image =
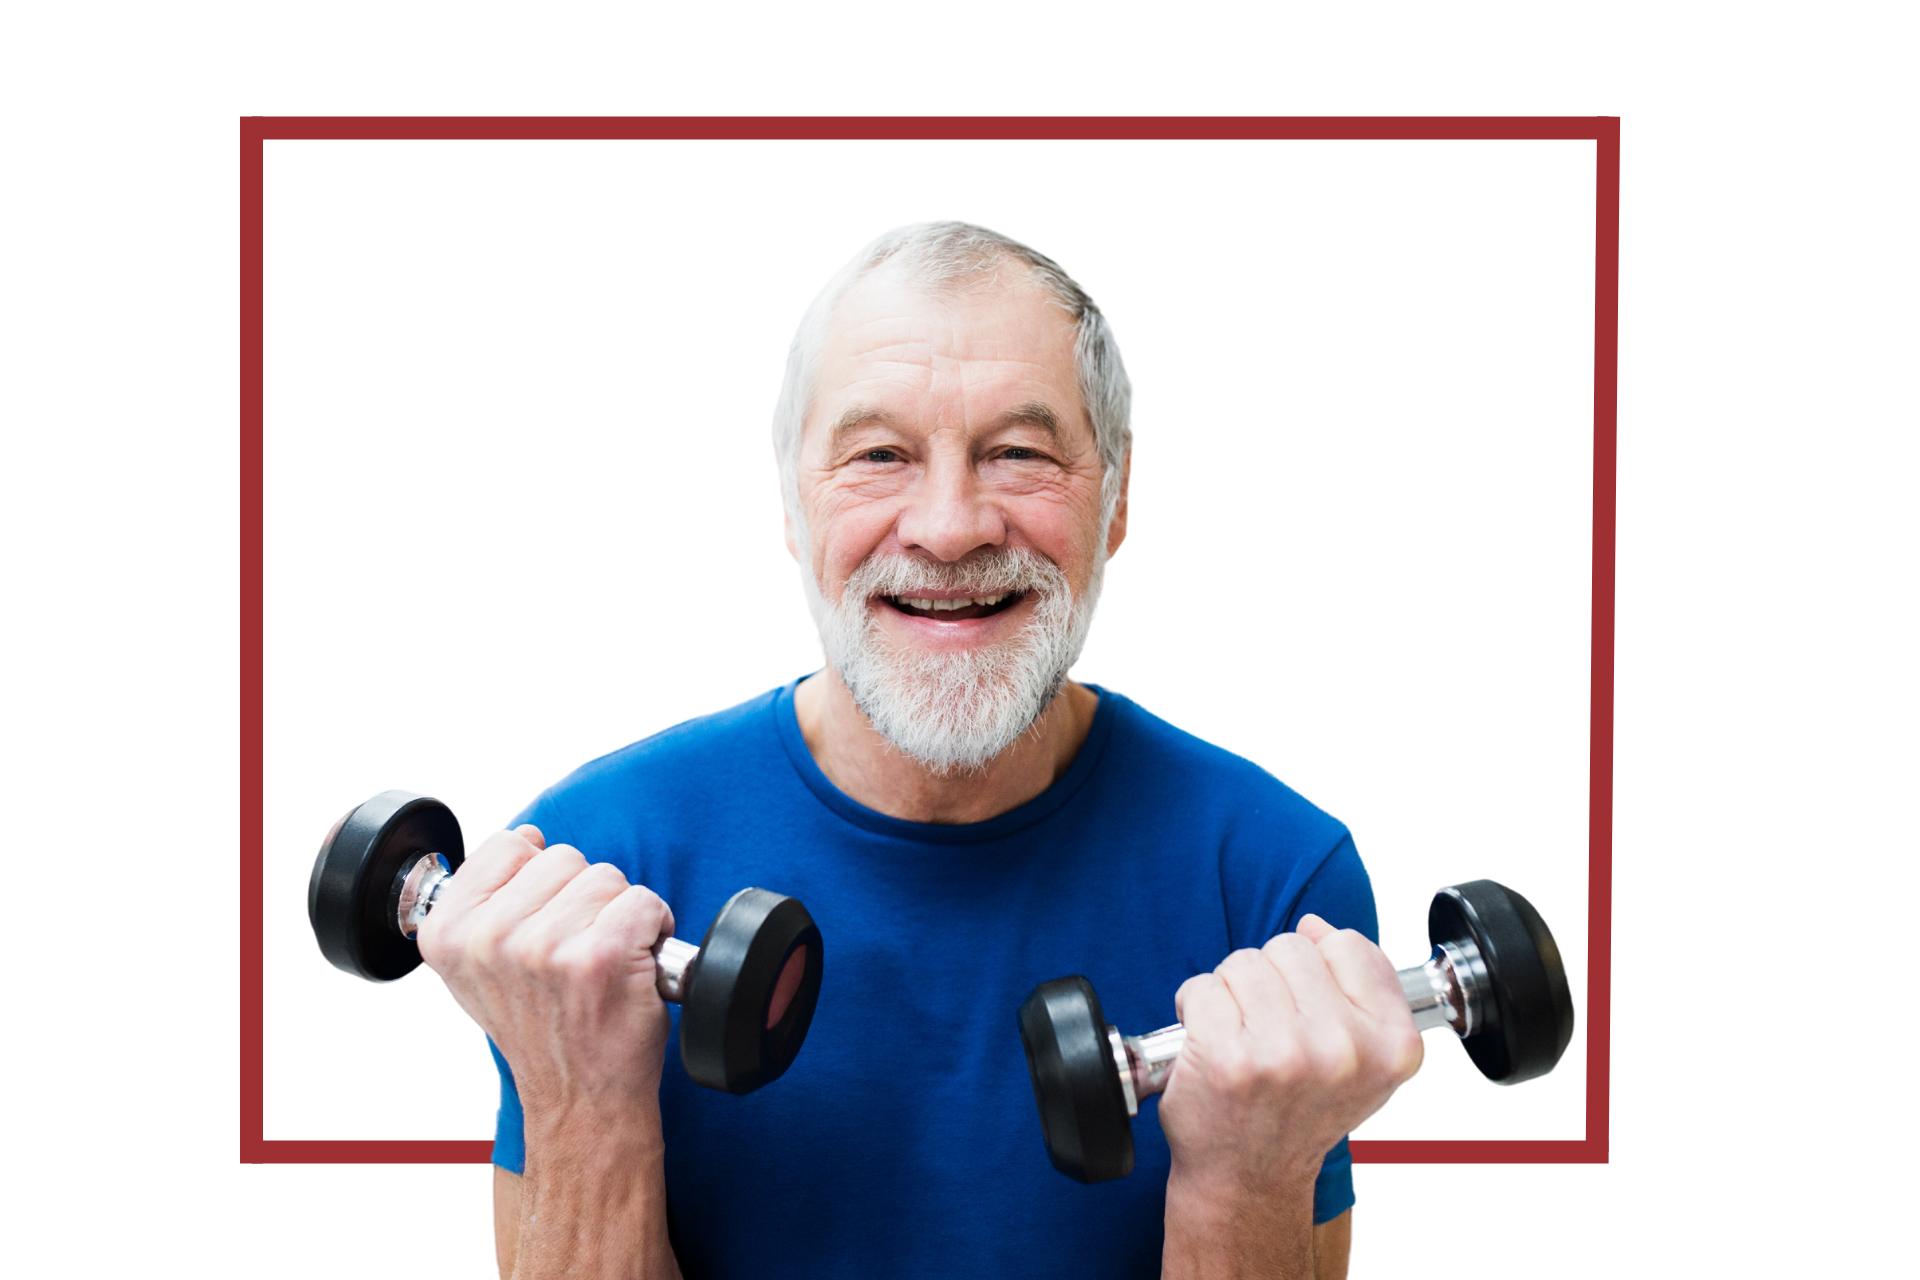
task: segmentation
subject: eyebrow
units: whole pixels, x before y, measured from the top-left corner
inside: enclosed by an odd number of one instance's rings
[[[854,404],[845,409],[834,422],[830,430],[828,448],[829,455],[836,455],[844,448],[845,438],[857,428],[869,423],[890,421],[890,416],[883,411],[869,406]]]
[[[1058,442],[1061,432],[1060,419],[1053,409],[1044,403],[1035,401],[1022,405],[1002,417],[1001,425],[1021,423],[1038,427]]]
[[[829,432],[828,452],[836,455],[844,446],[846,437],[862,426],[872,423],[885,423],[892,420],[892,415],[878,408],[856,404],[848,407],[836,418]],[[998,418],[996,426],[1023,424],[1037,427],[1058,442],[1061,434],[1060,419],[1056,412],[1043,402],[1033,401],[1021,405]]]

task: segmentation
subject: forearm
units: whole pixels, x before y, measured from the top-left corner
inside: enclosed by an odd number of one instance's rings
[[[1165,1215],[1162,1280],[1311,1280],[1316,1276],[1312,1176],[1296,1177],[1260,1189],[1212,1184],[1181,1176],[1177,1170],[1169,1179]]]
[[[543,1280],[564,1275],[579,1280],[679,1280],[680,1273],[668,1239],[663,1150],[657,1115],[614,1127],[585,1118],[555,1117],[539,1124],[529,1115],[526,1173],[521,1181],[511,1274],[514,1280]]]

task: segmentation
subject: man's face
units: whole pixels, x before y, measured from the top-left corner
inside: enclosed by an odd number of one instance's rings
[[[1008,267],[1014,282],[972,292],[938,294],[879,275],[863,280],[842,298],[823,343],[800,452],[799,496],[828,657],[877,727],[898,745],[933,764],[978,766],[981,741],[957,752],[919,750],[882,721],[994,718],[983,743],[1020,733],[1044,708],[1078,650],[1104,561],[1123,536],[1124,516],[1100,528],[1102,465],[1080,394],[1074,358],[1075,326],[1069,315]],[[1004,686],[1013,705],[987,706]]]

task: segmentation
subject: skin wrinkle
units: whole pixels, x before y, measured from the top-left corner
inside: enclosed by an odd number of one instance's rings
[[[775,414],[774,433],[789,543],[800,547],[803,563],[810,558],[808,517],[799,495],[804,429],[817,408],[824,345],[836,324],[847,334],[860,334],[875,356],[892,355],[914,338],[953,328],[953,315],[976,306],[981,298],[1015,291],[1038,292],[1041,314],[1051,311],[1070,322],[1074,389],[1102,465],[1101,523],[1118,526],[1128,467],[1130,383],[1108,325],[1092,299],[1055,262],[1025,246],[980,227],[954,222],[934,222],[899,228],[875,240],[831,279],[809,308],[789,349],[786,372]],[[923,317],[923,334],[868,333],[876,317],[849,317],[842,306],[850,292],[871,279],[889,276],[954,305],[944,313]],[[981,340],[1005,336],[1002,331],[986,330]],[[1025,354],[1017,343],[1002,343],[1018,356]]]
[[[858,428],[870,426],[883,430],[894,425],[893,416],[881,408],[855,404],[843,411],[829,432],[826,454],[831,458],[843,459],[847,454],[865,452],[864,448],[850,445]],[[1044,431],[1056,447],[1060,446],[1062,429],[1059,415],[1044,401],[1031,401],[1004,414],[997,425],[1003,428],[1021,425],[1034,427]]]
[[[831,656],[824,676],[802,685],[796,702],[803,733],[828,777],[855,798],[896,816],[959,822],[985,808],[1009,808],[1039,793],[1069,763],[1090,722],[1095,696],[1063,679],[1083,637],[1105,559],[1124,537],[1123,511],[1103,530],[1105,466],[1081,397],[1075,354],[1077,324],[1042,291],[1024,281],[955,296],[904,283],[881,271],[846,291],[821,345],[813,399],[800,440],[798,521],[809,531],[804,548],[790,537],[818,621],[841,609],[863,613],[880,650],[959,660],[978,648],[986,672],[1018,671],[986,651],[1017,644],[1036,621],[1042,601],[1031,591],[990,617],[952,624],[910,619],[879,597],[846,599],[847,586],[862,566],[901,557],[944,568],[987,553],[1033,555],[1060,567],[1068,599],[1088,605],[1064,654],[1055,645],[1048,669],[1006,677],[1037,695],[1027,715],[997,719],[1005,750],[979,765],[977,749],[959,752],[973,785],[960,793],[940,786],[926,758],[890,765],[902,745],[874,732],[876,719],[862,712]],[[824,723],[850,713],[849,733],[825,734]],[[934,762],[952,768],[952,753],[933,752]]]
[[[925,326],[925,310],[941,311],[949,353],[935,353],[930,342],[920,346],[921,356],[911,363],[889,359],[903,344],[897,341],[862,344],[831,335],[823,351],[816,399],[850,401],[870,422],[875,412],[909,419],[931,407],[930,444],[938,445],[949,432],[971,435],[976,398],[997,383],[1041,393],[1008,395],[1019,407],[1065,400],[1079,406],[1078,378],[1059,376],[1063,358],[1071,368],[1073,328],[1058,312],[1053,326],[1036,325],[1029,310],[1014,339],[978,340],[958,321],[954,300],[936,299],[876,277],[850,291],[841,308],[850,311],[878,292],[875,303],[914,301],[923,304],[911,318],[882,316],[852,326],[852,332],[887,326],[913,333]],[[802,483],[812,509],[824,495],[831,511],[842,506],[831,501],[834,488],[848,482],[839,473],[847,462],[837,451],[821,454],[805,446],[806,431],[802,448]],[[1099,475],[1099,463],[1090,427],[1078,433],[1062,462],[1075,478]],[[1000,353],[1009,347],[1025,353],[1035,346],[1050,350],[1052,362],[1004,358]],[[825,583],[823,539],[811,538],[816,580]],[[1049,432],[1043,443],[1058,446],[1058,434]],[[1023,302],[1040,294],[1038,290],[1025,288]],[[808,524],[816,525],[820,514],[810,510]],[[1007,430],[1017,431],[1019,423],[1006,423]],[[1083,409],[1073,417],[1086,421]],[[1055,422],[1062,417],[1048,409]]]

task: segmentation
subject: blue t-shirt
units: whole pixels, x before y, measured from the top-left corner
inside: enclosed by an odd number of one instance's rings
[[[1055,1172],[1045,1151],[1014,1014],[1036,983],[1077,972],[1092,980],[1109,1021],[1131,1034],[1173,1023],[1176,988],[1238,948],[1260,945],[1310,911],[1378,940],[1371,886],[1346,828],[1253,764],[1179,731],[1121,696],[1103,690],[1085,745],[1066,772],[1036,799],[983,823],[939,826],[898,820],[857,804],[819,771],[798,729],[791,685],[712,716],[685,723],[590,763],[544,794],[518,818],[651,887],[673,907],[679,935],[695,942],[732,893],[750,884],[801,898],[823,932],[825,977],[806,1044],[784,1077],[741,1098],[693,1085],[669,1044],[661,1092],[670,1229],[686,1277],[1159,1276],[1169,1151],[1151,1098],[1134,1121],[1135,1171],[1125,1178],[1088,1187]],[[1315,1189],[1314,1220],[1328,1221],[1354,1202],[1346,1141],[1329,1153]],[[494,1163],[524,1170],[523,1116],[505,1062]]]

